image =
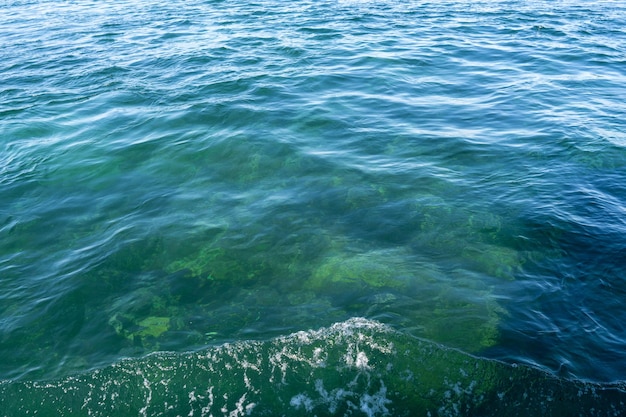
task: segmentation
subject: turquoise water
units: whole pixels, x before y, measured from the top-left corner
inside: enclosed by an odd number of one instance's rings
[[[626,5],[620,2],[540,1],[180,1],[9,1],[0,14],[0,375],[0,407],[8,417],[38,411],[44,415],[423,415],[614,415],[626,406],[626,312],[626,33]]]

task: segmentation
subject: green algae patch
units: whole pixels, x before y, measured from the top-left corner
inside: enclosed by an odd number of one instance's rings
[[[515,275],[522,267],[523,262],[518,252],[509,248],[492,245],[476,245],[469,247],[462,251],[462,257],[472,266],[477,270],[482,271],[491,276],[511,281],[513,280]]]
[[[508,313],[495,301],[490,276],[458,268],[442,270],[421,262],[401,249],[373,250],[356,253],[333,251],[312,268],[311,274],[303,283],[301,290],[316,297],[328,297],[332,302],[346,307],[355,314],[365,314],[369,316],[392,315],[402,318],[402,326],[412,329],[411,334],[472,353],[479,352],[498,343],[500,333],[499,326],[502,319]]]
[[[169,274],[181,274],[196,280],[201,280],[203,286],[210,282],[221,281],[234,285],[255,280],[267,273],[269,266],[263,256],[256,255],[263,252],[263,248],[256,248],[248,250],[244,253],[240,250],[230,250],[218,247],[214,243],[209,243],[193,252],[172,262],[165,267],[165,272]]]
[[[305,284],[306,289],[318,291],[335,291],[344,289],[373,288],[391,288],[400,289],[406,287],[406,282],[403,277],[401,261],[396,254],[390,251],[372,251],[360,254],[338,254],[325,258],[312,273],[310,278]]]
[[[430,315],[420,318],[424,326],[423,336],[430,340],[434,340],[447,346],[455,347],[470,353],[479,352],[484,349],[497,345],[499,334],[498,328],[500,321],[499,315],[489,308],[489,302],[478,304],[467,303],[456,306],[439,306],[432,311]],[[493,310],[501,309],[493,301]]]
[[[138,324],[142,329],[136,332],[136,335],[143,337],[151,336],[156,338],[168,330],[170,326],[170,317],[148,317],[138,322]]]
[[[418,295],[420,300],[420,309],[406,313],[415,323],[419,323],[421,328],[419,336],[468,352],[474,353],[496,345],[500,335],[499,326],[501,321],[507,314],[506,310],[498,304],[494,297],[493,290],[486,282],[481,279],[481,275],[471,274],[467,271],[458,269],[435,275],[431,278],[439,278],[425,294]],[[426,283],[417,281],[417,288],[424,288]]]
[[[210,247],[203,248],[192,256],[187,257],[171,262],[164,270],[169,273],[174,273],[178,271],[185,270],[189,271],[190,275],[194,277],[205,277],[208,279],[213,279],[212,275],[210,274],[211,266],[220,255],[221,249]]]
[[[130,341],[135,345],[141,346],[145,348],[158,348],[157,339],[170,329],[172,323],[170,317],[150,316],[139,320],[131,315],[123,313],[118,313],[109,319],[109,323],[118,335]]]

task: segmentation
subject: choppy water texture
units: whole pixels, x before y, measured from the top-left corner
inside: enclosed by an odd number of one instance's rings
[[[540,1],[239,1],[11,1],[3,3],[0,19],[0,375],[0,409],[7,415],[56,410],[77,415],[212,415],[452,415],[614,415],[623,411],[626,373],[626,101],[626,7],[622,2]]]

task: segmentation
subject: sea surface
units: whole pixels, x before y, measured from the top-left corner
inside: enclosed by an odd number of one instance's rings
[[[3,0],[0,6],[0,416],[241,416],[245,415],[450,416],[624,415],[626,408],[626,5],[623,1],[455,0],[203,0],[97,1]]]

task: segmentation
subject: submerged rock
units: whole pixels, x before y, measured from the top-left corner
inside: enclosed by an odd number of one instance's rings
[[[400,250],[380,250],[360,253],[339,253],[326,257],[314,269],[309,279],[304,282],[304,289],[325,297],[337,300],[337,304],[347,306],[357,314],[366,314],[370,316],[394,314],[404,318],[403,326],[414,330],[416,335],[469,352],[476,352],[495,345],[498,339],[500,318],[507,313],[494,299],[491,287],[481,279],[480,275],[457,269],[444,273],[434,267],[417,263],[409,264],[407,254]]]
[[[407,286],[406,280],[408,272],[403,270],[402,264],[404,260],[392,251],[379,250],[356,254],[348,253],[341,253],[327,257],[314,270],[304,286],[308,289],[325,292],[336,292],[344,290],[352,290],[368,287],[373,288],[390,288],[401,289]]]
[[[136,318],[129,314],[119,313],[109,319],[109,323],[115,330],[118,335],[130,341],[134,344],[147,348],[158,348],[158,343],[157,338],[170,329],[170,317],[163,317],[151,316],[140,319]]]

